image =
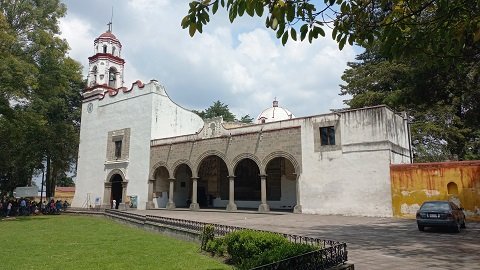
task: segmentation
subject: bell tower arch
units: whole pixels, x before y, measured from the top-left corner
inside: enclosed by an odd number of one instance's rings
[[[117,89],[123,87],[124,79],[124,67],[125,61],[121,56],[122,44],[112,32],[111,27],[112,23],[108,23],[108,30],[100,35],[99,37],[94,40],[94,55],[89,58],[89,69],[87,81],[87,92],[89,89],[93,90],[100,87],[104,88]]]

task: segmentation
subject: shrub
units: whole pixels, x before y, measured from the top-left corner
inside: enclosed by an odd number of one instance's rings
[[[249,230],[242,230],[240,231],[232,232],[225,237],[225,243],[227,248],[227,252],[231,257],[232,262],[237,265],[242,265],[244,260],[251,258],[273,248],[273,247],[287,244],[289,241],[284,237],[278,234],[267,232],[261,232]]]
[[[201,239],[201,249],[204,250],[205,250],[208,243],[209,242],[214,239],[214,231],[215,229],[213,225],[205,225],[202,232]]]
[[[312,246],[305,244],[297,244],[289,242],[275,247],[271,249],[267,250],[262,253],[250,258],[245,259],[239,267],[239,269],[250,269],[259,266],[268,264],[286,259],[292,257],[307,253],[318,249],[318,247]]]
[[[227,255],[227,250],[225,242],[225,239],[223,237],[219,238],[213,239],[209,241],[208,242],[205,250],[212,253],[212,255],[223,256]]]
[[[268,232],[262,232],[250,230],[243,230],[227,234],[224,239],[217,243],[212,243],[211,248],[220,251],[225,252],[225,248],[230,258],[232,263],[240,269],[249,269],[306,253],[318,249],[318,247],[302,244],[296,244],[291,242],[283,236],[279,234]]]

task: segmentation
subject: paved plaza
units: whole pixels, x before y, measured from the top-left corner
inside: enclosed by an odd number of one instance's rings
[[[174,211],[164,210],[138,210],[133,212],[143,215],[152,215],[214,223],[309,236],[346,242],[347,246],[349,262],[355,264],[355,269],[365,269],[369,270],[386,269],[480,269],[480,222],[467,222],[467,228],[458,233],[452,233],[446,230],[432,229],[427,228],[425,232],[418,231],[414,220],[390,218],[350,217],[340,216],[327,216],[274,212],[266,214],[244,211],[234,213],[212,210],[191,211],[179,209]]]

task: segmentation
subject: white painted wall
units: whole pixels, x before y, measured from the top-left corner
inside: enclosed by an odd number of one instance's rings
[[[391,188],[389,166],[391,162],[409,162],[408,158],[391,152],[396,144],[403,152],[408,140],[406,131],[401,129],[405,127],[400,116],[394,114],[384,106],[376,108],[355,110],[340,113],[340,123],[341,143],[340,148],[316,152],[314,150],[314,137],[313,133],[315,123],[325,121],[324,116],[313,117],[304,119],[302,126],[302,172],[299,179],[300,183],[300,198],[304,213],[373,216],[392,216]],[[399,135],[392,135],[394,129],[400,131]]]
[[[126,196],[138,195],[138,209],[145,209],[147,200],[150,154],[150,140],[156,136],[176,136],[194,133],[203,126],[203,121],[195,114],[178,106],[169,99],[163,87],[153,80],[142,88],[135,84],[129,92],[120,91],[114,96],[105,95],[103,99],[84,102],[82,106],[82,116],[76,189],[76,193],[72,205],[76,207],[82,207],[89,193],[93,204],[96,197],[100,197],[102,202],[104,198],[104,183],[109,172],[115,168],[122,169],[128,182]],[[109,131],[118,130],[130,127],[130,147],[128,160],[120,162],[106,162],[107,137]],[[86,112],[89,102],[94,106],[91,113]]]
[[[151,129],[152,139],[165,138],[188,134],[192,134],[198,132],[203,128],[204,124],[203,120],[196,114],[188,110],[181,107],[172,101],[168,96],[164,87],[154,80],[152,83],[156,94],[153,98],[153,107],[151,119],[152,123],[152,131]]]

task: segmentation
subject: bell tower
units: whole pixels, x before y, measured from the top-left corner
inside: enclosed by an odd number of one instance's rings
[[[123,87],[124,79],[124,66],[125,62],[123,58],[121,58],[121,52],[122,46],[120,42],[112,32],[112,25],[111,21],[108,25],[108,30],[94,40],[94,55],[88,58],[89,60],[89,70],[87,80],[87,87],[86,91],[93,90],[96,88],[104,88],[117,89]]]

